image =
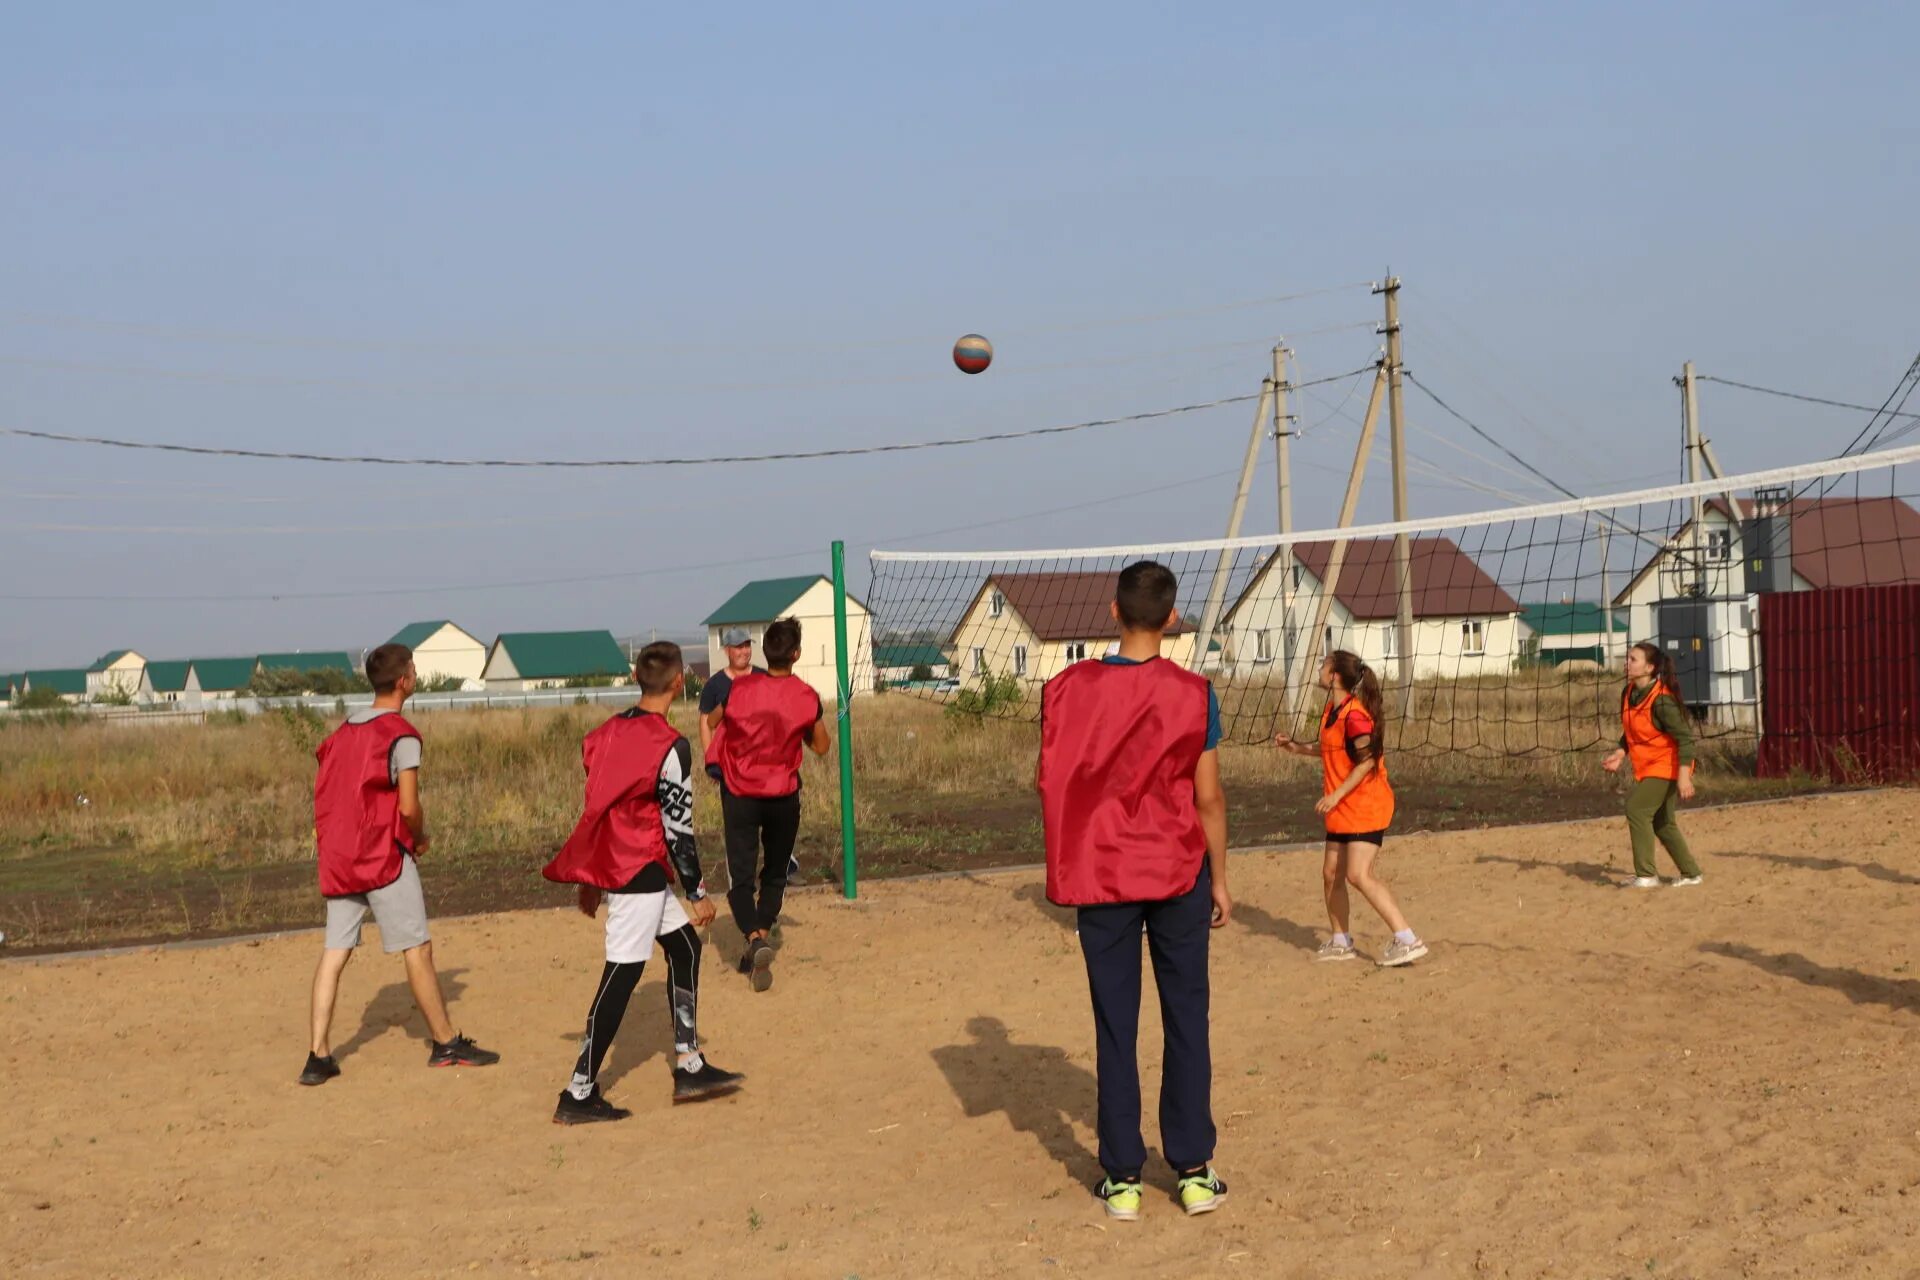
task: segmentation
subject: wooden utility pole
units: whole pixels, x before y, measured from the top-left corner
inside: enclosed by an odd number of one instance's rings
[[[1287,688],[1290,710],[1287,726],[1290,733],[1298,719],[1307,686],[1308,659],[1320,653],[1327,619],[1342,570],[1348,543],[1344,536],[1334,542],[1317,594],[1312,628],[1300,639],[1297,656],[1289,664]],[[1336,527],[1345,528],[1351,525],[1361,488],[1387,379],[1385,364],[1378,366]]]
[[[1390,275],[1376,291],[1385,295],[1386,365],[1390,422],[1392,517],[1396,523],[1407,519],[1406,475],[1402,377],[1403,372],[1401,331],[1398,313],[1399,280]],[[1413,661],[1412,644],[1413,622],[1410,539],[1404,532],[1394,537],[1394,560],[1397,595],[1396,629],[1399,682],[1401,686],[1400,713],[1403,719],[1411,712],[1413,686]]]
[[[1275,382],[1270,378],[1264,381],[1228,520],[1226,537],[1229,541],[1238,537],[1254,473],[1257,465],[1269,411],[1275,392]],[[1218,557],[1203,614],[1192,666],[1195,672],[1201,671],[1219,620],[1232,567],[1232,552],[1223,548]]]

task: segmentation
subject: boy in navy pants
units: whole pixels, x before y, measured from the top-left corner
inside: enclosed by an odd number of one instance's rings
[[[1112,613],[1122,632],[1118,651],[1103,660],[1077,662],[1046,683],[1042,700],[1042,744],[1036,779],[1043,803],[1048,899],[1075,908],[1093,1005],[1097,1051],[1099,1160],[1106,1174],[1096,1191],[1113,1219],[1138,1219],[1146,1151],[1141,1132],[1137,1038],[1141,983],[1140,939],[1146,935],[1161,1006],[1165,1052],[1159,1110],[1164,1155],[1176,1173],[1179,1200],[1189,1216],[1213,1211],[1225,1199],[1226,1187],[1210,1166],[1217,1136],[1211,1113],[1208,954],[1210,930],[1225,925],[1232,911],[1226,876],[1226,808],[1216,749],[1221,734],[1218,704],[1208,681],[1159,657],[1164,633],[1177,623],[1175,576],[1161,564],[1142,560],[1120,573]]]

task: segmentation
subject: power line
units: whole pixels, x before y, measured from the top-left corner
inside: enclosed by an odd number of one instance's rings
[[[1576,498],[1580,496],[1545,474],[1454,408],[1409,372],[1402,370],[1405,380],[1414,385],[1443,410],[1533,476],[1568,498]]]
[[[1777,397],[1897,418],[1907,418],[1920,421],[1920,414],[1888,410],[1884,405],[1877,409],[1872,406],[1814,396],[1761,386],[1731,379],[1708,375],[1696,374],[1696,381],[1716,383]],[[1910,429],[1902,430],[1905,435]]]
[[[642,334],[622,342],[544,344],[505,340],[492,343],[436,343],[413,340],[376,341],[320,335],[276,335],[236,330],[204,329],[57,314],[0,312],[0,324],[47,328],[61,328],[181,341],[353,351],[463,354],[485,357],[561,354],[609,354],[627,358],[639,345],[653,351],[697,352],[755,350],[765,339],[748,343],[663,343]],[[1019,330],[996,329],[998,336],[1044,336],[1150,324],[1169,319],[1187,319],[1270,306],[1370,287],[1371,281],[1355,281],[1206,306]],[[833,343],[797,343],[783,333],[779,344],[786,350],[841,352],[871,348],[903,347],[950,341],[952,336],[914,336]]]
[[[322,592],[116,595],[0,595],[0,599],[37,602],[143,602],[254,603],[462,593],[558,585],[572,585],[633,580],[691,572],[817,558],[817,549],[774,555],[764,555],[713,562],[560,578],[551,577],[445,585],[377,588]],[[1098,499],[957,526],[850,541],[852,547],[871,547],[885,543],[906,542],[1016,523],[1149,496],[1238,474],[1237,467],[1137,490],[1106,495]]]
[[[575,460],[567,459],[462,459],[368,455],[342,455],[205,446],[51,432],[24,428],[0,427],[0,434],[46,441],[123,449],[264,460],[344,464],[478,468],[613,468],[726,465],[861,456],[948,448],[1057,435],[1169,417],[1258,399],[1258,394],[1245,394],[1171,408],[1064,425],[928,441],[745,455]],[[1362,370],[1354,370],[1323,381],[1351,377]]]

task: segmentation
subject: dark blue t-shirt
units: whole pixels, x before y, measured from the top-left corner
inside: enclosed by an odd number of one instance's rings
[[[1222,716],[1217,696],[1209,681],[1208,690],[1208,719],[1206,740],[1204,750],[1212,750],[1217,748],[1223,736]],[[1141,661],[1114,654],[1105,656],[1102,660],[1105,664],[1122,665],[1142,665]]]

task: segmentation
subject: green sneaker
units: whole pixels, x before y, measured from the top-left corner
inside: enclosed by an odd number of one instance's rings
[[[1192,1216],[1210,1212],[1218,1208],[1227,1195],[1227,1187],[1209,1165],[1200,1170],[1179,1176],[1177,1187],[1179,1199],[1186,1214]]]
[[[1139,1219],[1142,1196],[1142,1184],[1137,1178],[1129,1180],[1117,1180],[1107,1177],[1096,1189],[1096,1195],[1104,1202],[1107,1216],[1122,1221],[1135,1221]]]

